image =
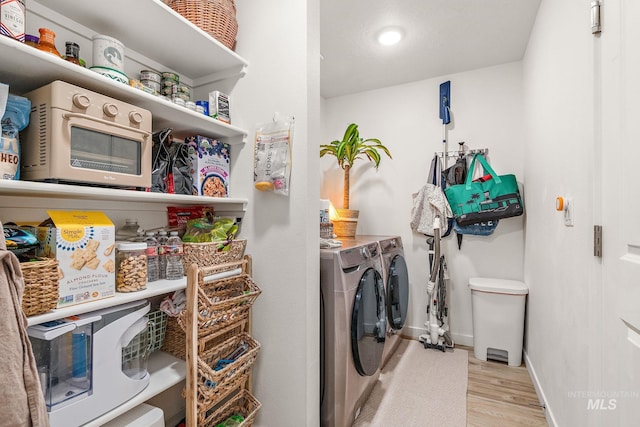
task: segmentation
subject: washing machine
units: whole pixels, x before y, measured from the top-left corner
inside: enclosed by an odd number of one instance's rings
[[[385,285],[385,309],[387,316],[387,329],[382,364],[383,368],[400,343],[400,334],[405,324],[408,307],[409,295],[409,282],[407,266],[405,261],[402,240],[400,236],[369,235],[364,235],[353,238],[357,241],[377,241],[379,245],[382,264],[383,278]]]
[[[377,382],[380,372],[386,333],[386,318],[382,264],[377,241],[345,240],[342,247],[320,250],[321,314],[321,382],[320,396],[321,422],[322,427],[350,427]]]

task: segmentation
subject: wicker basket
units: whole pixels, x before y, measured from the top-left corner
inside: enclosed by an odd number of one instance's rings
[[[208,408],[215,402],[227,395],[234,390],[242,386],[247,380],[261,345],[246,332],[232,337],[219,345],[198,355],[197,402],[199,407],[204,410],[198,412],[206,413]],[[248,348],[246,352],[232,362],[222,367],[216,367],[220,360],[225,359],[242,344],[246,344]]]
[[[185,332],[179,324],[176,317],[168,317],[166,331],[161,350],[171,354],[180,359],[186,360],[186,339]],[[198,351],[200,354],[214,347],[235,336],[240,334],[245,330],[245,326],[248,319],[248,315],[236,322],[219,331],[214,335],[204,338],[198,340]]]
[[[58,261],[54,259],[45,258],[37,261],[19,263],[21,268],[24,280],[24,290],[22,302],[22,309],[26,316],[31,316],[47,312],[57,307],[59,295],[59,282]]]
[[[206,282],[204,274],[201,269],[198,274],[197,304],[198,332],[199,337],[205,336],[220,330],[247,317],[253,304],[261,292],[259,288],[248,274],[242,274],[226,278]],[[185,321],[186,311],[183,311],[178,317],[178,322],[184,331],[186,331],[186,325]]]
[[[238,26],[236,18],[236,9],[234,0],[165,0],[167,5],[228,48],[234,50]]]
[[[243,257],[247,242],[246,240],[233,240],[230,244],[230,246],[226,252],[219,249],[221,242],[201,243],[191,243],[187,242],[183,243],[183,256],[182,260],[185,274],[190,266],[194,264],[201,268],[238,261]]]
[[[203,420],[198,420],[198,426],[214,426],[223,422],[233,414],[240,414],[244,417],[244,421],[237,425],[240,427],[248,427],[252,426],[256,415],[261,406],[260,402],[245,389],[240,391],[229,400],[218,408]]]

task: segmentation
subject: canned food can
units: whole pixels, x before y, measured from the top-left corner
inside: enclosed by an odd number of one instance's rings
[[[186,101],[185,104],[186,108],[187,108],[194,111],[196,110],[196,106],[195,102],[191,101]]]
[[[171,80],[175,82],[175,83],[179,83],[179,75],[175,73],[171,72],[162,72],[161,75],[163,80]]]
[[[178,87],[178,92],[181,93],[189,94],[189,96],[191,92],[191,88],[183,84],[179,84]]]
[[[173,99],[173,103],[176,103],[174,104],[179,105],[185,107],[185,100],[181,98],[174,96]]]
[[[176,91],[177,90],[178,82],[175,82],[177,81],[171,79],[167,79],[163,78],[161,83],[163,87],[176,87]]]
[[[151,90],[153,94],[160,93],[160,89],[161,87],[160,83],[157,82],[153,80],[142,79],[141,82],[143,86]]]
[[[196,105],[195,107],[195,111],[198,113],[202,114],[206,114],[205,111],[204,107],[200,105]]]
[[[159,91],[164,95],[173,95],[177,93],[177,86],[162,86],[162,89]]]
[[[151,70],[141,70],[140,73],[140,80],[147,80],[155,82],[159,84],[161,83],[161,78],[162,80],[161,74],[155,71]]]

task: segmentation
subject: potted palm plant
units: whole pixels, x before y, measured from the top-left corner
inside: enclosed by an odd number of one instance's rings
[[[383,145],[379,139],[371,138],[364,139],[360,136],[357,123],[350,123],[347,128],[342,139],[343,140],[335,140],[329,143],[320,146],[320,157],[327,155],[331,155],[336,157],[339,167],[343,169],[344,173],[343,202],[343,209],[336,209],[339,217],[334,223],[336,235],[343,237],[355,236],[355,232],[359,211],[350,209],[350,171],[354,163],[358,159],[367,159],[373,162],[377,170],[381,160],[381,152],[392,158],[388,148]]]

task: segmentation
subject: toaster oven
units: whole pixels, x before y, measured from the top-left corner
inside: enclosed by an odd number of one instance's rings
[[[151,187],[152,118],[150,111],[62,81],[55,81],[24,95],[31,103],[30,123],[21,135],[21,178],[26,180],[77,183],[119,187]]]

